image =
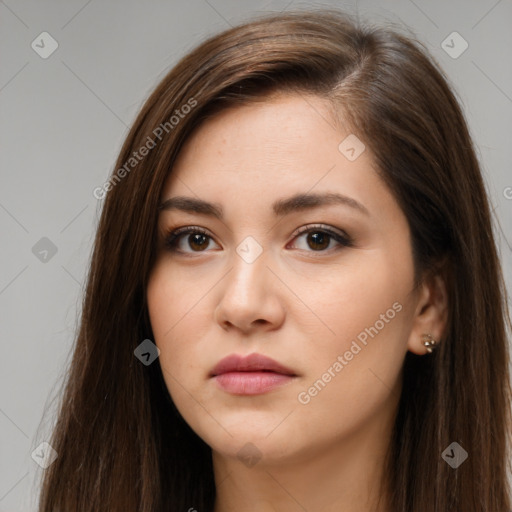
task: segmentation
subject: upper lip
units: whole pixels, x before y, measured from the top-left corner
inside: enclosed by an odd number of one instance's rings
[[[245,357],[236,354],[232,354],[220,360],[215,366],[210,373],[211,377],[221,374],[231,372],[271,371],[272,372],[288,375],[296,375],[292,370],[272,359],[259,353],[253,353]]]

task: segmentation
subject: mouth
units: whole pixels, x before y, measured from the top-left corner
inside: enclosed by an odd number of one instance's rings
[[[297,375],[293,370],[264,355],[254,353],[244,357],[233,354],[221,360],[212,370],[209,375],[221,389],[231,394],[240,395],[254,395],[266,393],[293,380]]]

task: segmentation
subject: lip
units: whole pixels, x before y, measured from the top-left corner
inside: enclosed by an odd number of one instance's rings
[[[295,376],[295,372],[287,367],[268,357],[258,353],[253,353],[246,356],[241,356],[236,354],[232,354],[219,361],[210,373],[210,376],[215,376],[231,372],[248,372],[267,371],[290,376]]]
[[[290,381],[297,376],[295,372],[289,368],[266,356],[257,353],[253,353],[245,357],[236,354],[232,354],[220,360],[210,373],[209,376],[214,379],[220,388],[229,393],[239,395],[253,395],[266,393]]]

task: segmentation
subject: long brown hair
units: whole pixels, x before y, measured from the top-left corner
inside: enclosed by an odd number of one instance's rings
[[[273,92],[312,93],[329,100],[334,114],[372,150],[380,174],[402,208],[410,225],[417,281],[428,271],[442,272],[448,284],[449,324],[438,350],[426,358],[407,352],[403,370],[403,387],[387,463],[391,504],[393,512],[503,512],[512,508],[508,482],[512,401],[507,333],[510,324],[487,194],[471,137],[459,103],[445,75],[421,43],[393,28],[364,24],[337,10],[323,9],[262,16],[209,38],[175,65],[148,98],[127,137],[109,181],[96,195],[105,197],[94,244],[77,337],[57,418],[49,442],[59,456],[43,474],[39,511],[154,511],[213,510],[215,489],[210,449],[189,427],[176,410],[165,385],[159,359],[147,367],[133,355],[136,348],[144,339],[153,339],[145,295],[149,274],[156,257],[158,206],[162,187],[184,142],[204,119],[228,107],[264,99]],[[470,454],[456,470],[446,463],[441,454],[454,441]]]

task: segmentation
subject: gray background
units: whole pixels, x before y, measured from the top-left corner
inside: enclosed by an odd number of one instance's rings
[[[35,448],[48,438],[48,429],[53,419],[50,412],[43,423],[43,413],[60,389],[76,329],[83,284],[101,204],[91,192],[104,183],[112,169],[123,140],[145,98],[176,61],[205,38],[255,14],[314,6],[340,6],[371,20],[389,20],[407,25],[426,44],[448,75],[458,93],[476,143],[497,221],[500,249],[509,291],[512,283],[512,175],[511,171],[512,95],[512,0],[452,1],[378,1],[306,3],[287,0],[240,2],[235,0],[141,1],[36,1],[0,0],[0,43],[2,47],[0,86],[2,151],[1,155],[0,224],[3,241],[0,256],[0,296],[2,356],[0,362],[0,511],[35,511],[37,491],[36,479],[42,470],[30,456]],[[30,45],[46,30],[58,43],[57,51],[43,60]],[[456,59],[442,48],[442,42],[456,30],[470,46]],[[33,248],[45,236],[58,250],[44,257]]]

